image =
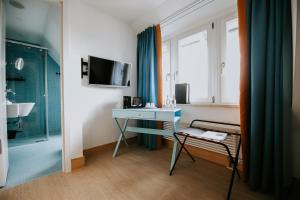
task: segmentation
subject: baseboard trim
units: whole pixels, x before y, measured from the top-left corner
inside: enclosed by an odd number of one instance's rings
[[[108,151],[114,149],[117,143],[118,142],[114,142],[110,143],[98,146],[92,148],[86,149],[83,151],[83,155],[86,156],[93,154],[95,154]],[[136,143],[137,141],[137,136],[131,138],[127,138],[126,140],[128,144]],[[125,145],[123,141],[120,145],[123,146]]]
[[[225,155],[211,151],[189,145],[185,145],[188,150],[189,150],[191,154],[197,157],[214,163],[225,167],[228,167],[228,157]],[[97,154],[109,151],[111,151],[114,149],[117,142],[114,142],[110,143],[98,146],[92,148],[86,149],[83,152],[84,157],[77,158],[72,160],[72,170],[75,169],[82,167],[85,165],[85,157],[93,154]],[[173,147],[173,141],[163,138],[163,142],[166,146],[167,148],[172,149]],[[137,141],[137,136],[134,137],[126,139],[129,144],[136,143]],[[240,165],[239,164],[238,168],[241,173],[242,170],[242,166]],[[125,145],[122,141],[121,146]]]
[[[185,146],[192,155],[199,158],[209,161],[222,166],[227,167],[228,167],[229,163],[228,158],[226,155],[218,153],[201,148],[192,146],[187,144],[185,144]],[[174,148],[173,147],[173,141],[169,140],[164,138],[163,143],[170,149]],[[242,166],[240,165],[239,164],[238,168],[241,173],[242,171]],[[184,149],[183,152],[185,153]]]
[[[85,156],[81,156],[83,157],[76,158],[71,160],[71,167],[72,171],[83,167],[85,166]]]
[[[78,158],[72,159],[71,162],[71,167],[72,171],[83,167],[85,166],[85,156],[91,155],[92,154],[104,152],[109,150],[113,150],[117,142],[114,142],[110,143],[102,145],[87,149],[83,150],[83,156]],[[127,141],[129,144],[133,143],[137,141],[137,137],[131,137],[133,138],[128,138]],[[121,146],[125,145],[122,142]]]

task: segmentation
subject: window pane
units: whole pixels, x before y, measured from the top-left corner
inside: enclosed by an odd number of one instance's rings
[[[162,64],[163,88],[163,102],[166,103],[166,101],[167,97],[171,98],[171,66],[170,62],[171,58],[170,49],[170,43],[169,41],[165,43],[164,43],[162,47]]]
[[[205,30],[182,39],[178,41],[178,70],[177,83],[190,83],[190,102],[197,102],[207,100],[209,96],[209,71],[208,54],[207,31]]]
[[[226,27],[225,48],[225,65],[223,65],[221,79],[221,101],[224,103],[238,103],[239,101],[239,85],[240,79],[239,81],[240,75],[240,50],[239,45],[238,24],[238,20],[236,19],[232,19],[234,20],[227,21],[225,25]]]

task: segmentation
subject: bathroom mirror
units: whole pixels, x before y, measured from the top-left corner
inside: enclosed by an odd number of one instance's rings
[[[15,63],[15,68],[20,71],[21,70],[22,70],[24,66],[24,62],[23,58],[18,58]]]

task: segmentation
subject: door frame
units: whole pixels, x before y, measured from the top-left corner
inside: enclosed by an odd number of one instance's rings
[[[55,1],[59,4],[60,14],[60,66],[60,72],[61,76],[60,81],[60,91],[61,97],[60,101],[61,111],[61,129],[62,151],[62,172],[71,172],[71,165],[70,144],[70,138],[69,131],[66,131],[65,118],[65,106],[64,93],[65,95],[64,86],[65,85],[64,78],[64,67],[66,64],[66,59],[64,59],[64,55],[67,55],[67,48],[63,47],[67,47],[66,42],[67,35],[63,28],[67,27],[67,26],[66,17],[67,12],[65,12],[66,8],[64,6],[64,1],[62,0],[57,0]],[[0,4],[5,2],[1,0],[0,0]],[[7,151],[8,149],[7,143],[6,141]],[[7,157],[8,159],[8,154]]]
[[[5,83],[0,83],[0,112],[1,110],[0,117],[0,123],[1,121],[0,128],[0,163],[2,163],[0,167],[0,177],[1,175],[0,183],[0,187],[5,186],[5,185],[7,178],[9,164],[8,159],[8,153],[7,134],[7,129],[6,102],[5,98],[6,94],[6,91],[5,93],[6,87],[5,80],[6,79],[2,80],[2,72],[4,75],[4,79],[6,75],[5,53],[5,36],[6,30],[5,32],[6,27],[5,22],[5,17],[4,0],[0,0],[0,32],[1,30],[0,37],[0,81]],[[2,136],[3,133],[3,138]]]
[[[60,68],[60,72],[61,76],[60,81],[61,103],[61,124],[62,146],[62,171],[66,173],[71,172],[71,165],[70,136],[69,131],[67,131],[66,123],[65,122],[66,115],[65,114],[65,94],[64,87],[65,89],[64,72],[64,68],[67,64],[67,60],[65,59],[65,55],[67,55],[67,48],[63,48],[68,46],[67,41],[67,26],[68,28],[67,21],[67,12],[64,0],[58,0],[60,5],[60,12],[61,36],[61,43]]]

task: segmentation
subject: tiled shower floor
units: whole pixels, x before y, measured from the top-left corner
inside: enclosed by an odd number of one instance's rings
[[[54,172],[62,171],[62,140],[60,134],[55,136],[50,136],[48,141],[41,142],[19,146],[9,147],[9,168],[6,187],[10,187],[18,185],[32,180],[39,177],[48,175]]]

